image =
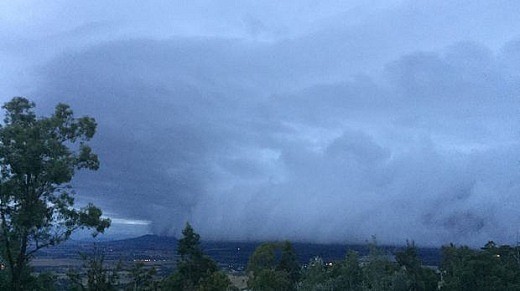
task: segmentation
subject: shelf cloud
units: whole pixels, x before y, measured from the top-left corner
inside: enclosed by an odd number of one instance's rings
[[[507,1],[463,3],[459,1],[418,2],[346,1],[291,1],[281,4],[268,1],[257,6],[247,2],[237,5],[228,0],[218,7],[210,1],[183,5],[174,1],[157,2],[141,12],[132,1],[72,5],[64,2],[47,9],[34,1],[35,26],[24,24],[28,15],[0,18],[0,25],[5,24],[8,43],[0,44],[7,70],[1,73],[10,82],[0,86],[5,101],[12,95],[25,95],[35,99],[43,114],[59,102],[69,103],[77,114],[94,116],[100,126],[93,143],[102,163],[99,172],[79,173],[75,181],[79,201],[93,201],[125,224],[149,222],[149,232],[177,236],[187,220],[208,240],[290,240],[320,242],[362,242],[374,235],[383,243],[403,243],[409,238],[424,246],[453,242],[480,245],[491,239],[504,244],[514,242],[518,233],[520,198],[520,71],[520,37],[512,33],[518,25],[518,4]],[[65,15],[59,20],[41,15],[45,9],[52,15]],[[6,9],[13,13],[22,9],[14,4]]]

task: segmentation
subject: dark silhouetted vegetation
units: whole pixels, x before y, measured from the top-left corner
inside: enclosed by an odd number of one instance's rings
[[[88,141],[94,136],[96,129],[96,121],[89,117],[75,118],[69,106],[64,104],[57,105],[53,114],[48,117],[37,117],[34,111],[35,104],[22,97],[16,97],[3,105],[5,117],[0,128],[0,252],[7,268],[4,284],[11,290],[27,290],[37,288],[38,282],[47,278],[36,278],[31,275],[29,263],[33,255],[40,249],[55,245],[67,240],[75,230],[83,228],[92,228],[95,234],[102,232],[110,225],[110,220],[101,217],[102,213],[100,209],[91,204],[79,209],[75,206],[72,188],[70,183],[76,171],[83,169],[96,170],[99,165],[98,159],[89,146]]]
[[[179,258],[177,264],[176,271],[164,281],[163,286],[165,290],[226,290],[232,285],[227,276],[219,271],[216,263],[210,258],[204,254],[200,245],[200,237],[193,229],[188,222],[185,228],[182,232],[183,236],[179,241],[177,252]]]

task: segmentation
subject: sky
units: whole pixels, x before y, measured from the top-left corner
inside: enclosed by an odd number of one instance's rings
[[[519,1],[377,1],[296,0],[282,1],[49,1],[0,1],[0,102],[4,102],[15,96],[26,96],[36,102],[39,114],[46,115],[59,102],[70,104],[78,116],[87,115],[97,118],[98,131],[91,144],[101,159],[101,169],[95,172],[78,172],[74,181],[78,203],[95,202],[114,222],[106,237],[116,238],[149,234],[178,236],[187,221],[207,240],[282,240],[327,243],[362,243],[374,236],[382,243],[403,244],[410,239],[423,246],[436,246],[450,242],[479,246],[491,239],[498,243],[517,243],[520,231],[520,18]]]

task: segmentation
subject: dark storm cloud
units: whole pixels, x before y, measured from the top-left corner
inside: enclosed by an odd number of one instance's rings
[[[14,68],[17,58],[25,60],[17,72],[24,77],[21,93],[34,97],[44,113],[58,102],[70,103],[77,113],[95,116],[100,127],[93,144],[103,164],[97,173],[81,173],[76,181],[80,201],[95,201],[120,223],[149,223],[152,232],[176,235],[188,219],[206,239],[284,239],[331,242],[363,241],[375,234],[382,242],[401,243],[410,238],[424,245],[453,241],[480,245],[490,239],[511,243],[517,235],[520,181],[518,140],[520,125],[520,44],[511,33],[517,16],[513,13],[519,4],[505,1],[489,4],[483,0],[464,5],[459,1],[423,3],[408,1],[393,5],[375,2],[370,5],[349,2],[318,5],[312,2],[234,6],[230,2],[215,8],[210,2],[180,8],[174,2],[143,10],[137,17],[133,1],[113,17],[102,13],[103,4],[74,9],[64,5],[77,19],[64,15],[65,29],[51,21],[49,36],[17,37],[14,24],[4,36],[16,41],[0,48],[12,56],[0,58]],[[13,44],[28,44],[20,53],[12,49]],[[24,72],[29,64],[39,67],[29,75]],[[300,13],[287,13],[296,7]],[[3,93],[12,89],[0,86]],[[27,81],[35,83],[27,90]],[[38,44],[39,37],[47,42]],[[34,22],[48,23],[38,18]]]
[[[138,40],[108,43],[58,58],[45,67],[46,80],[38,92],[48,105],[64,99],[81,113],[94,113],[101,125],[95,145],[103,162],[100,172],[82,176],[79,182],[81,192],[122,216],[150,220],[153,232],[175,234],[187,219],[192,221],[208,239],[267,239],[288,238],[298,240],[341,241],[348,240],[361,241],[375,234],[386,242],[400,242],[410,237],[424,244],[436,244],[452,240],[475,242],[491,238],[506,240],[516,235],[513,222],[519,218],[507,209],[520,201],[514,194],[519,187],[517,157],[518,94],[517,79],[508,74],[502,65],[510,57],[505,53],[495,54],[484,46],[473,43],[458,43],[439,52],[413,52],[388,63],[381,77],[355,76],[339,83],[317,85],[285,93],[273,92],[268,85],[260,91],[261,84],[273,84],[286,68],[275,59],[271,62],[264,56],[276,54],[276,46],[255,47],[241,41],[177,39],[165,41]],[[297,82],[309,72],[289,77]]]

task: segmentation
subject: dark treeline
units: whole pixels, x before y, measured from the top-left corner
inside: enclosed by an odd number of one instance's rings
[[[419,257],[417,247],[413,243],[408,243],[406,248],[392,255],[381,248],[374,242],[369,245],[370,250],[368,256],[360,257],[356,251],[348,251],[344,259],[333,262],[325,262],[319,257],[314,258],[307,264],[299,267],[294,259],[296,255],[289,242],[280,243],[267,243],[260,246],[251,257],[248,266],[248,287],[254,290],[520,290],[520,247],[498,246],[491,241],[478,251],[465,246],[458,247],[452,244],[441,247],[441,263],[438,268],[424,265]]]
[[[247,290],[494,290],[520,290],[520,247],[500,246],[490,242],[480,249],[474,249],[464,246],[446,245],[441,248],[441,259],[440,266],[425,266],[419,257],[418,249],[413,242],[408,242],[406,247],[392,254],[386,249],[378,246],[374,239],[368,246],[369,252],[364,256],[353,250],[347,250],[343,259],[334,261],[325,261],[318,255],[305,264],[300,263],[294,247],[289,241],[264,243],[259,245],[249,258],[247,267],[242,277],[247,283],[241,288]],[[173,273],[165,277],[158,276],[153,268],[146,267],[141,263],[125,268],[121,264],[114,266],[105,263],[103,253],[96,251],[89,255],[83,255],[84,264],[82,268],[70,270],[66,278],[58,280],[57,276],[49,273],[26,275],[24,285],[31,290],[241,290],[234,285],[225,271],[219,269],[216,262],[203,252],[200,242],[200,237],[188,223],[177,245],[177,265]],[[9,285],[6,272],[0,272],[0,290]]]

